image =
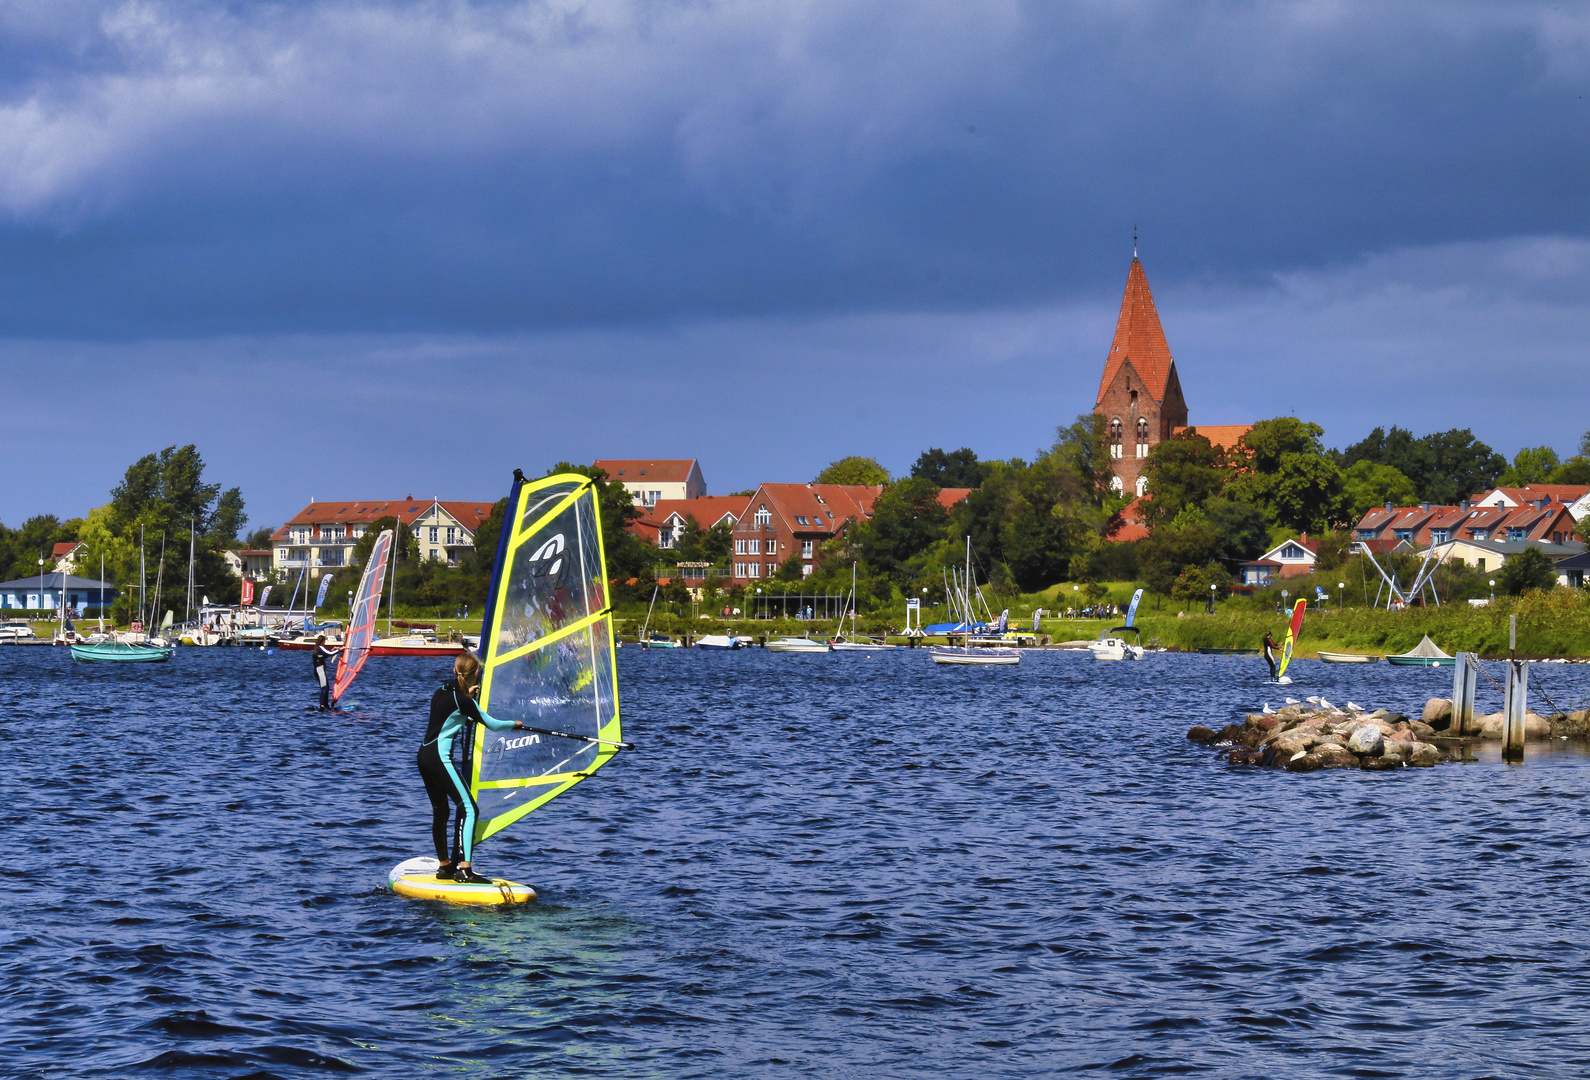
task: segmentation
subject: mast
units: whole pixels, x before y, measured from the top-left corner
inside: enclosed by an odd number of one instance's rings
[[[103,633],[104,625],[103,611],[104,601],[103,587],[104,585],[104,554],[102,549],[101,556],[101,572],[99,580],[98,595],[99,602],[98,607],[99,616],[98,621],[98,628]]]
[[[144,525],[140,523],[140,590],[138,612],[140,627],[145,623],[144,610],[145,595],[147,591],[147,579],[145,559],[145,540]]]
[[[185,599],[185,623],[191,619],[191,613],[194,588],[194,574],[195,540],[194,533],[195,521],[190,518],[190,554],[187,583],[187,591]]]
[[[971,603],[972,573],[971,562],[971,545],[969,534],[966,539],[966,592],[964,598],[964,608],[966,617],[964,625],[963,646],[966,653],[970,655],[970,638],[972,618]]]

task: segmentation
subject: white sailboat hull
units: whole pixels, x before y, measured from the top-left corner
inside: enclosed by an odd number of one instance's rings
[[[971,665],[1010,665],[1020,663],[1021,655],[1017,650],[995,649],[979,649],[966,651],[943,649],[931,649],[931,653],[936,664]]]

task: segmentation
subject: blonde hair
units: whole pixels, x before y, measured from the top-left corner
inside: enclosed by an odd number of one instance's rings
[[[470,690],[479,684],[482,668],[480,660],[472,652],[464,651],[457,656],[454,663],[454,674],[459,686],[466,691]]]

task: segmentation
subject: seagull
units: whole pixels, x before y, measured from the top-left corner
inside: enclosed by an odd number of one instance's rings
[[[1349,712],[1356,713],[1361,713],[1365,711],[1362,707],[1350,701],[1346,703],[1346,708]]]
[[[1317,696],[1310,696],[1305,699],[1307,702],[1316,706],[1321,706],[1321,699]]]
[[[1299,700],[1291,697],[1285,697],[1285,704],[1290,705],[1295,705],[1301,703]]]
[[[1336,707],[1334,706],[1322,697],[1318,699],[1318,706],[1323,710],[1335,711]]]
[[[1262,711],[1263,715],[1275,715],[1276,711],[1271,706],[1268,702],[1264,703]]]

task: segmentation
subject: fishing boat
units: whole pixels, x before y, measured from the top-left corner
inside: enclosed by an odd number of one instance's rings
[[[1018,649],[995,647],[973,647],[970,642],[975,620],[971,597],[975,588],[970,536],[966,542],[966,561],[964,582],[947,592],[947,596],[960,610],[962,618],[960,623],[963,643],[960,647],[934,647],[929,650],[935,664],[954,665],[1012,665],[1020,662],[1021,655]]]
[[[80,643],[71,645],[71,654],[74,660],[97,662],[164,662],[169,660],[174,650],[169,646],[160,646],[144,643],[133,643],[117,640],[95,643]]]
[[[1099,638],[1088,647],[1095,659],[1116,661],[1125,660],[1142,660],[1146,652],[1141,643],[1141,634],[1139,629],[1133,626],[1123,626],[1101,631]],[[1136,635],[1136,642],[1125,639],[1125,634]]]
[[[826,641],[807,638],[786,637],[769,642],[766,647],[769,651],[791,653],[824,653],[833,651],[837,647]]]
[[[1327,663],[1372,663],[1377,661],[1382,657],[1375,655],[1342,653],[1320,650],[1317,655],[1320,660]]]
[[[1446,653],[1433,643],[1428,635],[1424,635],[1420,643],[1407,653],[1387,655],[1386,659],[1389,664],[1397,666],[1451,666],[1455,664],[1455,657]]]
[[[532,482],[516,471],[487,598],[482,636],[485,650],[479,708],[496,719],[516,722],[516,728],[497,731],[475,723],[460,740],[463,758],[460,771],[477,810],[472,838],[475,850],[492,836],[592,776],[621,751],[632,748],[623,738],[617,692],[618,672],[595,482],[581,475],[556,475]],[[387,874],[387,886],[398,895],[459,904],[507,905],[534,900],[534,888],[496,877],[483,884],[436,878],[434,858],[405,860]],[[600,874],[600,866],[587,860],[583,869],[571,861],[564,869]]]

